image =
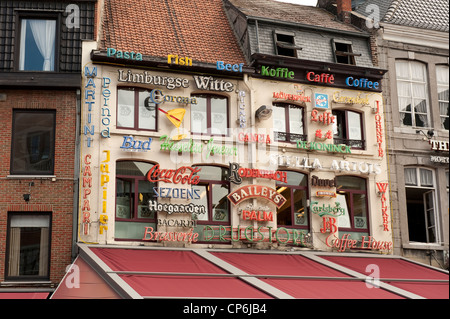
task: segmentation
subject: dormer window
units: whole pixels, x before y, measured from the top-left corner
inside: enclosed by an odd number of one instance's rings
[[[293,57],[297,57],[297,50],[301,50],[303,48],[295,46],[295,35],[293,32],[289,32],[279,31],[275,30],[277,31],[274,31],[275,51],[276,55],[279,55]]]
[[[356,65],[355,56],[360,56],[362,55],[358,53],[354,53],[352,47],[352,42],[350,41],[342,40],[338,40],[332,39],[332,47],[334,55],[335,62],[345,64]]]

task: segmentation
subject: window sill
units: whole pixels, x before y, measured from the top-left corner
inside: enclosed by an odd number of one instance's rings
[[[48,179],[46,180],[56,181],[56,176],[54,175],[7,175],[6,178],[9,179],[39,179],[43,180]]]
[[[448,249],[448,245],[447,248],[444,244],[432,243],[427,243],[412,242],[403,244],[403,248],[408,249],[428,250],[444,250]]]

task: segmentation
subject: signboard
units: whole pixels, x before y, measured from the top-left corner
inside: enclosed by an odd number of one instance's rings
[[[232,192],[227,196],[230,201],[235,205],[236,205],[245,200],[252,198],[263,198],[272,202],[279,208],[285,204],[286,199],[274,189],[265,186],[257,185],[246,185]]]

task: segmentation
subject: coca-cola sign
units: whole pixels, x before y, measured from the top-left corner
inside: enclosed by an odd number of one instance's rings
[[[177,169],[161,169],[158,163],[147,172],[147,180],[150,182],[161,182],[179,184],[179,183],[184,184],[194,185],[198,184],[200,180],[200,176],[193,176],[196,174],[202,169],[198,167],[192,167],[184,166]]]

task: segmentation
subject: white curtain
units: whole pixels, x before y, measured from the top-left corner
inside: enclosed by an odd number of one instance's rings
[[[416,168],[405,168],[404,172],[405,178],[405,184],[408,185],[417,185],[417,179]]]
[[[34,38],[38,48],[44,59],[43,71],[54,71],[54,56],[56,21],[52,20],[28,20]]]
[[[420,174],[421,186],[433,186],[433,175],[431,170],[425,169],[420,169]]]

